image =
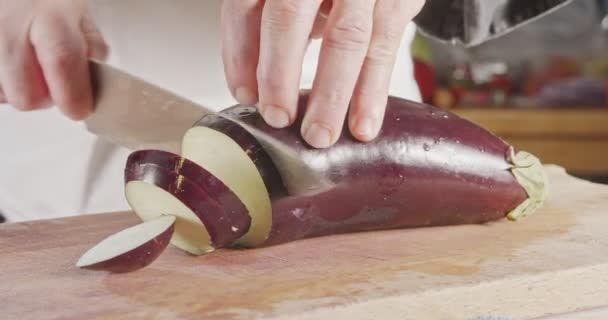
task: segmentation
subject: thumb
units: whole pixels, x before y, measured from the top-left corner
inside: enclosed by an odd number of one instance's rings
[[[81,24],[81,28],[87,44],[87,57],[102,61],[106,60],[109,55],[109,48],[102,35],[92,18],[88,13],[85,13],[82,20]]]

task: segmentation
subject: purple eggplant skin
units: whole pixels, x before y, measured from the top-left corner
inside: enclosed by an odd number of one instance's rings
[[[132,181],[142,181],[155,185],[169,193],[175,197],[191,210],[201,221],[209,234],[214,248],[219,248],[228,246],[246,233],[250,227],[251,219],[248,214],[236,215],[226,215],[222,205],[214,200],[198,185],[191,181],[188,177],[182,176],[159,165],[148,163],[142,163],[136,162],[137,158],[129,158],[125,170],[125,183]]]
[[[221,181],[209,172],[197,164],[187,159],[173,153],[159,150],[139,150],[130,154],[127,163],[142,165],[143,164],[153,164],[174,172],[188,179],[204,190],[209,196],[213,200],[220,204],[228,218],[231,220],[240,220],[249,218],[249,213],[247,209],[238,197]]]
[[[108,260],[87,266],[83,266],[84,269],[113,272],[111,273],[123,273],[136,271],[149,265],[156,260],[169,244],[174,231],[174,223],[172,226],[151,240],[129,251]]]
[[[236,106],[224,111],[276,138],[295,151],[310,168],[311,172],[331,182],[330,187],[312,191],[306,194],[272,196],[273,222],[270,234],[264,245],[274,245],[304,238],[341,233],[388,229],[484,223],[504,218],[506,214],[527,199],[528,195],[510,171],[511,165],[509,161],[511,147],[499,138],[478,126],[457,116],[434,107],[397,98],[389,97],[383,125],[378,137],[367,143],[356,141],[345,127],[336,145],[325,149],[315,149],[307,145],[300,135],[301,115],[291,127],[284,129],[275,129],[267,125],[259,114],[251,108]],[[309,96],[305,92],[299,99],[300,115],[303,114]],[[231,137],[240,134],[225,128],[223,132]],[[272,161],[258,164],[258,168],[273,166]]]

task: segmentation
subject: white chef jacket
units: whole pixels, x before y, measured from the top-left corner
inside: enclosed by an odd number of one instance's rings
[[[83,214],[129,210],[123,192],[123,170],[129,151],[109,144],[87,132],[83,123],[68,121],[56,108],[30,113],[20,113],[5,105],[0,105],[0,211],[11,221],[42,219]],[[226,86],[221,58],[220,9],[222,0],[91,0],[91,8],[95,19],[111,49],[109,63],[219,111],[236,103]],[[419,101],[419,92],[413,77],[409,47],[415,30],[411,23],[406,31],[393,75],[390,94]],[[301,86],[310,89],[314,76],[320,41],[313,41],[305,58]]]

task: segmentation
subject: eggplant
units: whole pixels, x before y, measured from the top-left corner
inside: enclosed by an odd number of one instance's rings
[[[140,269],[149,265],[158,258],[168,245],[173,234],[176,218],[172,216],[163,216],[140,224],[127,229],[108,237],[86,252],[77,262],[77,266],[82,268],[117,273],[131,272]]]
[[[225,247],[244,235],[250,227],[251,221],[248,215],[238,215],[233,212],[227,212],[201,188],[186,176],[181,175],[155,164],[136,162],[137,157],[128,159],[125,175],[125,190],[126,198],[129,204],[142,220],[147,221],[166,215],[176,216],[175,233],[172,239],[174,245],[194,255],[205,254],[221,247]]]
[[[136,171],[136,166],[144,166],[149,164],[161,167],[165,170],[184,177],[202,189],[215,203],[220,203],[224,212],[221,216],[231,220],[243,220],[239,225],[248,228],[250,223],[249,213],[247,209],[235,194],[221,181],[211,174],[206,170],[195,163],[176,154],[160,150],[142,150],[131,153],[127,160],[126,171],[127,173]],[[131,178],[134,174],[127,174],[127,180]]]
[[[257,111],[251,107],[236,106],[222,112],[228,118],[238,120],[279,141],[305,163],[311,174],[320,177],[327,183],[321,188],[304,193],[286,194],[283,182],[277,182],[268,190],[280,190],[269,194],[272,201],[272,227],[263,245],[273,245],[305,238],[340,233],[387,229],[483,223],[505,218],[516,220],[534,211],[545,199],[547,179],[538,158],[524,151],[518,151],[497,136],[475,124],[453,114],[431,106],[391,97],[388,102],[382,129],[375,140],[365,143],[356,141],[345,128],[336,145],[326,149],[314,149],[307,145],[300,135],[301,117],[288,129],[276,129],[267,125]],[[245,136],[241,127],[224,124],[231,121],[221,117],[200,120],[199,125],[216,128],[226,135],[242,141]],[[281,155],[270,155],[266,157],[257,157],[255,163],[260,172],[278,171],[283,177],[290,172],[280,172],[272,161]],[[257,149],[261,145],[250,133],[248,142],[239,144]],[[304,113],[308,95],[304,94],[299,98],[300,114]]]
[[[254,107],[234,106],[223,111],[218,115],[207,115],[185,133],[180,155],[154,150],[135,151],[128,159],[125,174],[127,199],[133,210],[146,222],[167,214],[177,217],[171,243],[180,248],[195,255],[204,254],[221,247],[265,247],[318,236],[378,230],[484,223],[502,219],[517,220],[532,213],[542,205],[547,193],[547,179],[540,160],[528,152],[519,151],[492,133],[471,122],[446,111],[431,106],[389,96],[383,125],[378,137],[370,142],[363,143],[354,139],[346,127],[334,147],[324,149],[311,148],[300,136],[301,115],[289,129],[274,129],[266,124]],[[300,115],[304,113],[309,93],[304,91],[299,99]]]
[[[272,160],[262,145],[254,137],[251,133],[237,123],[226,118],[238,118],[242,116],[247,116],[256,111],[255,107],[247,106],[240,106],[237,108],[230,108],[221,112],[222,116],[211,114],[207,115],[197,122],[197,125],[207,127],[223,133],[230,133],[230,138],[239,145],[239,146],[255,164],[268,192],[270,196],[280,196],[285,195],[286,190],[280,175]]]

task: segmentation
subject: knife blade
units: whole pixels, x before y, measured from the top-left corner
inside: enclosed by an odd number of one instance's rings
[[[289,146],[270,135],[241,121],[216,112],[160,87],[109,65],[95,61],[90,61],[90,69],[94,102],[94,113],[85,120],[87,130],[105,140],[132,150],[157,149],[179,154],[182,138],[186,131],[197,124],[202,117],[208,114],[214,114],[235,122],[251,133],[262,145],[272,159],[283,179],[285,186],[290,194],[302,194],[328,187],[329,182],[312,173],[309,166]]]
[[[113,143],[132,150],[149,149],[159,149],[172,152],[178,152],[184,133],[206,114],[214,112],[207,108],[107,64],[95,61],[90,61],[90,69],[94,106],[94,112],[85,122],[87,130]]]

